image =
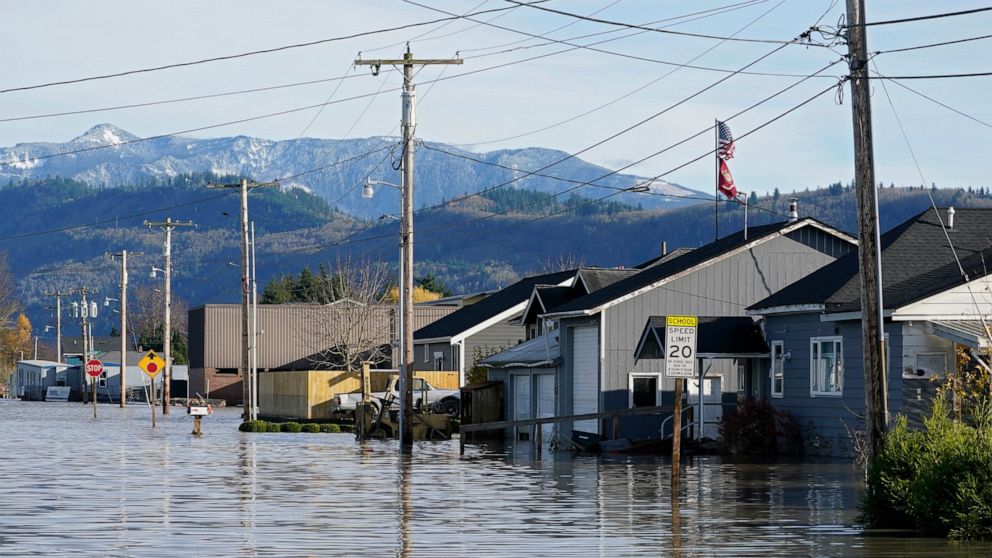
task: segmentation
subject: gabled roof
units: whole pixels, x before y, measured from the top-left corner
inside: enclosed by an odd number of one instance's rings
[[[519,312],[527,302],[535,285],[558,285],[569,281],[575,276],[575,269],[525,278],[493,294],[481,301],[458,310],[414,332],[414,340],[441,339],[451,339],[475,327],[496,319],[520,304]]]
[[[671,277],[694,268],[717,260],[740,249],[755,245],[806,226],[813,226],[854,243],[853,238],[812,218],[805,218],[793,223],[783,222],[748,228],[748,239],[744,238],[743,231],[739,231],[700,247],[650,266],[599,290],[550,310],[550,315],[579,314],[592,314],[624,297],[631,296],[640,290],[649,288]]]
[[[582,282],[586,289],[586,293],[591,293],[611,285],[625,278],[637,273],[640,270],[634,269],[606,268],[581,268],[578,273],[578,280]]]
[[[536,285],[533,290],[522,315],[520,319],[520,324],[526,324],[539,315],[546,313],[548,309],[553,308],[581,295],[572,287],[568,286]]]
[[[692,248],[681,247],[673,250],[664,255],[653,258],[634,266],[637,269],[644,269],[670,260],[683,255],[691,251]]]
[[[881,238],[883,301],[885,308],[894,309],[938,293],[964,282],[953,254],[933,209],[929,209],[886,232]],[[783,311],[790,309],[817,310],[828,312],[855,312],[860,310],[860,294],[859,263],[857,251],[846,255],[748,308],[753,314],[768,309]],[[986,275],[985,264],[992,253],[992,246],[989,239],[992,234],[992,209],[956,209],[953,229],[948,232],[963,267],[970,278]],[[946,214],[946,209],[939,209],[942,219]]]
[[[758,326],[751,317],[698,317],[696,356],[709,356],[729,358],[736,356],[755,355],[764,355],[769,353],[769,348]],[[650,316],[642,333],[634,356],[635,360],[646,359],[664,359],[664,339],[666,331],[666,316]]]

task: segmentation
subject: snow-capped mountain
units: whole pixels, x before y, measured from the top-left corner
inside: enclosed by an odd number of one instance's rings
[[[274,141],[242,136],[211,139],[197,139],[179,136],[141,138],[110,124],[100,124],[66,143],[26,143],[0,149],[0,182],[60,175],[98,186],[114,187],[141,184],[144,177],[171,177],[183,174],[208,171],[220,174],[247,176],[259,181],[280,180],[284,186],[301,188],[321,196],[348,213],[369,217],[395,210],[396,191],[381,188],[374,201],[363,199],[361,186],[366,177],[396,183],[400,180],[395,167],[400,156],[398,138],[379,137],[342,140],[303,138],[299,140]],[[568,154],[540,147],[475,153],[442,144],[428,143],[415,152],[415,207],[419,207],[513,181],[506,186],[553,193],[576,187],[575,181],[592,181],[608,173],[607,169],[573,158],[550,167]],[[654,180],[649,187],[655,195],[625,192],[610,199],[650,208],[682,206],[699,200],[683,199],[706,195],[675,184]],[[601,197],[645,180],[635,176],[618,174],[596,182],[602,187],[582,186],[574,192],[586,198]],[[531,176],[527,173],[549,167]]]

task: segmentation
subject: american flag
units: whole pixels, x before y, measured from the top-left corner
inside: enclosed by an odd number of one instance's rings
[[[731,159],[733,156],[735,148],[734,141],[729,127],[723,122],[718,122],[718,137],[717,156],[722,159],[727,160]]]

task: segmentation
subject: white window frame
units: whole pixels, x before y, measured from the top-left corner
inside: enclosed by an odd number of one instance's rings
[[[444,364],[444,351],[437,351],[433,353],[433,358],[432,369],[435,371],[442,371]],[[440,365],[438,364],[440,360]]]
[[[633,410],[634,406],[633,398],[634,396],[634,378],[655,378],[656,380],[655,406],[661,406],[662,388],[662,373],[634,372],[630,372],[628,378],[628,408]]]
[[[769,392],[772,398],[784,398],[784,372],[785,356],[784,341],[779,340],[771,341],[771,365],[769,371],[769,377],[770,383],[769,388]],[[775,386],[776,347],[778,351],[782,377],[781,390],[776,391]]]
[[[429,364],[430,360],[430,344],[425,344],[424,347],[424,362]]]
[[[845,366],[844,368],[843,347],[843,336],[810,337],[810,397],[843,397]],[[837,345],[836,355],[837,361],[840,365],[840,374],[837,382],[839,389],[836,391],[818,391],[816,379],[817,373],[814,346],[824,343],[832,343]],[[818,349],[815,353],[819,353]]]

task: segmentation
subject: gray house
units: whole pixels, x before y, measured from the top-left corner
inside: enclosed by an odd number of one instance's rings
[[[989,236],[992,226],[992,209],[945,210],[946,235],[934,210],[927,210],[881,236],[883,302],[887,343],[887,392],[890,415],[905,414],[913,424],[928,408],[940,377],[956,367],[957,348],[966,351],[985,350],[990,344],[984,325],[992,312],[987,265],[992,255]],[[857,255],[853,253],[751,306],[748,313],[763,321],[763,327],[771,352],[770,370],[762,390],[777,408],[791,412],[805,429],[812,452],[840,456],[852,454],[849,433],[863,429],[864,395],[861,328],[860,288]]]
[[[524,278],[476,303],[464,307],[414,332],[414,370],[447,370],[459,372],[460,384],[464,385],[466,372],[475,366],[476,356],[490,353],[514,346],[526,339],[527,333],[519,320],[536,285],[568,287],[573,284],[576,272],[572,270]]]
[[[538,319],[554,338],[533,338],[534,347],[557,347],[557,355],[550,359],[504,359],[504,355],[487,361],[497,369],[490,373],[494,379],[506,375],[508,409],[524,418],[524,412],[512,402],[524,398],[514,390],[527,389],[531,397],[530,412],[539,412],[540,400],[553,391],[557,416],[600,412],[642,406],[671,404],[672,382],[663,378],[663,360],[645,359],[635,362],[635,352],[649,317],[670,314],[689,314],[703,316],[745,316],[747,307],[849,253],[857,246],[853,237],[810,218],[750,228],[747,239],[741,231],[689,251],[681,250],[613,275],[602,287],[535,314]],[[755,380],[763,371],[750,358],[713,360],[700,389],[721,401],[735,403],[740,389],[753,389],[757,396],[761,383]],[[662,417],[629,417],[621,422],[622,435],[638,438],[659,436]],[[547,360],[553,364],[540,366],[555,377],[553,389],[546,379],[537,378],[524,388],[525,380],[509,379],[516,374],[534,375],[539,360]],[[597,432],[603,430],[596,420],[559,427],[561,436],[568,437],[572,429]]]

